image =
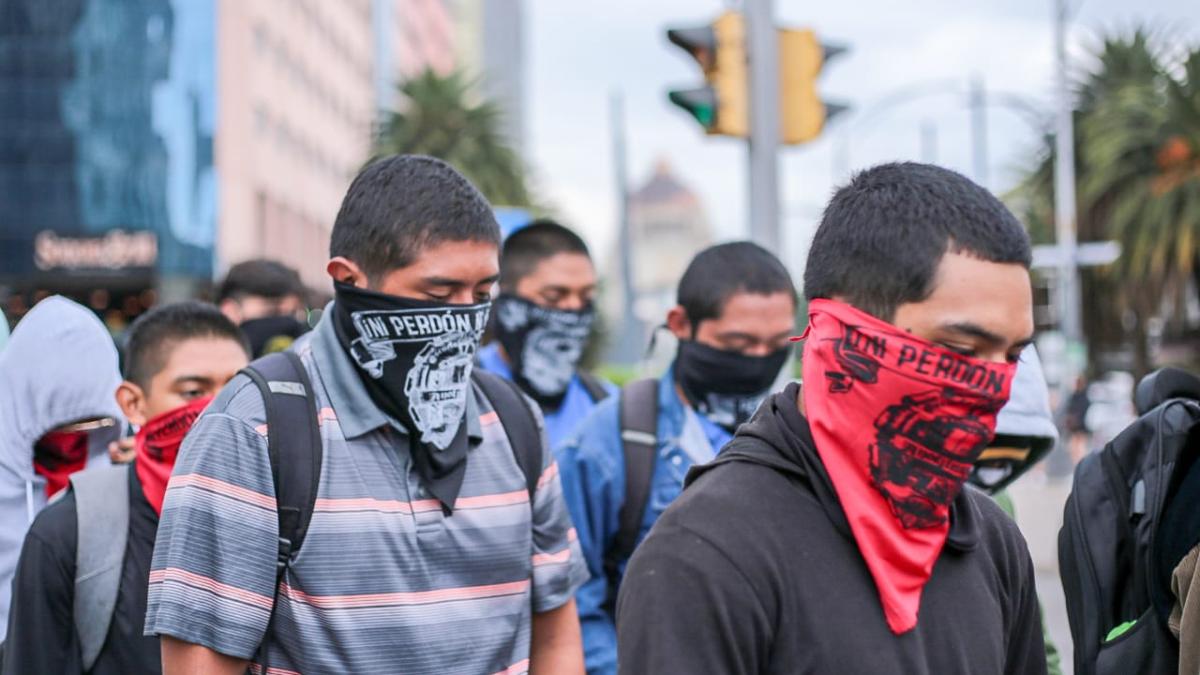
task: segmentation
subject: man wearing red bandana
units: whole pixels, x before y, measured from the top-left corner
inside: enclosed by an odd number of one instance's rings
[[[21,673],[119,673],[136,675],[162,672],[159,640],[143,636],[150,562],[167,482],[185,434],[213,396],[248,362],[248,348],[237,328],[212,305],[190,302],[158,307],[139,318],[129,330],[124,357],[124,378],[114,395],[126,418],[139,429],[135,439],[136,460],[130,465],[92,469],[70,479],[72,483],[100,471],[112,472],[118,488],[100,498],[128,501],[128,517],[122,522],[97,522],[82,510],[75,487],[38,514],[26,537],[16,573],[2,672],[6,675]],[[98,534],[101,539],[124,539],[125,544],[117,574],[116,597],[109,615],[83,617],[81,605],[80,540]],[[89,641],[79,630],[96,630],[97,622],[103,622],[96,640]]]
[[[770,397],[713,463],[693,469],[682,497],[668,509],[630,563],[617,605],[621,672],[1041,674],[1046,672],[1032,564],[1024,541],[1013,522],[983,494],[964,484],[977,458],[994,436],[997,413],[1008,399],[1016,364],[1033,331],[1029,240],[1020,223],[994,196],[959,174],[932,165],[905,163],[878,166],[858,174],[833,196],[810,248],[805,276],[809,321],[803,336],[803,380]]]

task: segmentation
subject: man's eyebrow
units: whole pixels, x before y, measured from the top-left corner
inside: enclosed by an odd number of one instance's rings
[[[1007,342],[1006,338],[981,327],[976,324],[969,322],[960,322],[958,323],[946,324],[942,326],[943,330],[955,332],[977,338],[993,346],[1003,345]],[[1013,343],[1013,348],[1023,348],[1034,342],[1033,336],[1029,336]]]
[[[759,339],[754,335],[734,330],[719,333],[717,337],[722,340],[736,339],[750,341],[756,341]]]
[[[209,385],[213,384],[213,379],[207,376],[195,375],[184,375],[178,377],[173,381],[173,385],[178,385],[193,382],[203,385]]]

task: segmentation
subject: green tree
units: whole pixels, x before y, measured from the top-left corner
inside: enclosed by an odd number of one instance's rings
[[[399,109],[388,114],[377,129],[374,147],[375,154],[423,154],[446,160],[470,179],[494,205],[533,206],[525,166],[500,129],[503,112],[493,101],[473,102],[470,82],[462,72],[456,72],[443,76],[427,69],[418,75],[401,83],[398,88],[402,99]]]
[[[1078,231],[1080,241],[1114,239],[1122,243],[1123,255],[1111,268],[1084,274],[1084,298],[1112,298],[1117,302],[1085,302],[1085,326],[1093,353],[1129,339],[1133,345],[1135,369],[1139,375],[1152,368],[1148,346],[1148,324],[1173,303],[1182,303],[1189,281],[1200,277],[1200,60],[1200,49],[1175,57],[1162,51],[1147,32],[1138,30],[1129,37],[1109,37],[1099,52],[1098,67],[1078,85],[1075,115]],[[1048,138],[1038,162],[1016,194],[1036,240],[1053,241],[1053,138]],[[1122,328],[1126,316],[1133,318],[1129,335]]]

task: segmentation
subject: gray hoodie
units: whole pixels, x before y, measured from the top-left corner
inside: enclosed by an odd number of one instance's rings
[[[53,296],[37,304],[17,325],[0,357],[0,631],[5,631],[11,598],[11,585],[21,546],[30,523],[46,502],[44,479],[33,471],[34,443],[51,429],[80,420],[111,417],[120,424],[112,430],[119,434],[124,419],[114,397],[120,378],[117,350],[108,332],[92,312],[65,298]],[[104,443],[98,442],[92,445],[93,454],[104,452]]]
[[[1022,352],[1011,390],[1009,401],[1002,409],[997,418],[996,433],[1001,434],[1032,437],[1052,447],[1058,436],[1050,405],[1048,388],[1039,356],[1034,346],[1030,345]]]

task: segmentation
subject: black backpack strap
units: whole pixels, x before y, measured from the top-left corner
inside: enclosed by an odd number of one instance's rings
[[[473,378],[498,415],[518,464],[525,476],[531,505],[542,473],[544,452],[542,438],[534,414],[517,385],[502,377],[476,368],[473,372]]]
[[[610,584],[610,599],[615,600],[617,573],[620,563],[631,556],[636,546],[645,510],[649,500],[657,451],[658,379],[644,379],[631,382],[621,389],[619,404],[619,420],[625,470],[625,498],[619,513],[619,527],[612,546],[605,552],[604,565]]]
[[[609,396],[609,392],[602,381],[596,376],[589,372],[583,371],[579,371],[577,374],[583,386],[593,402],[598,403],[604,400]]]
[[[267,355],[253,362],[242,371],[254,381],[262,394],[266,412],[268,449],[276,496],[279,525],[279,544],[277,564],[277,587],[290,562],[301,548],[311,519],[319,485],[323,454],[314,391],[305,367],[294,352],[286,351]]]

